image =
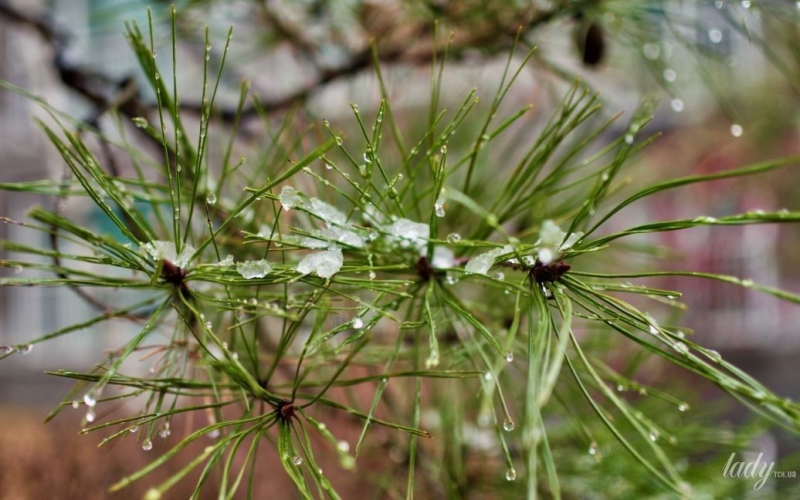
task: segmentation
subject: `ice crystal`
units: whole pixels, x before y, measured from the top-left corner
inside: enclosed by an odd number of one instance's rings
[[[341,268],[343,264],[343,256],[340,248],[333,248],[332,249],[311,254],[302,259],[297,266],[297,271],[304,275],[313,273],[322,278],[329,278],[338,272]]]

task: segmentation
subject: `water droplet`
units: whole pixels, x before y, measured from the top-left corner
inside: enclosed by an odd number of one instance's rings
[[[139,428],[139,426],[137,425],[133,425],[129,430],[130,433],[134,433],[138,432]]]
[[[132,121],[136,127],[141,128],[145,128],[148,126],[148,122],[146,118],[142,117],[136,117],[132,118]]]
[[[85,417],[86,421],[90,423],[94,421],[96,417],[94,410],[91,407],[87,412]]]
[[[443,205],[437,203],[434,206],[435,211],[435,215],[440,218],[443,218],[446,214],[445,210],[443,206]]]
[[[292,460],[293,464],[297,466],[301,466],[303,464],[303,460],[301,457],[297,456],[294,456]]]
[[[503,281],[505,277],[503,272],[496,272],[491,275],[491,277],[494,279],[499,281]]]
[[[344,440],[342,440],[337,443],[337,449],[344,453],[348,453],[350,449],[350,446],[348,442]]]
[[[659,333],[659,329],[657,323],[654,322],[656,321],[651,319],[651,321],[649,325],[649,332],[653,335],[658,335]]]
[[[71,404],[72,408],[74,409],[78,409],[80,405],[79,401],[75,400],[73,400]]]
[[[515,481],[517,476],[516,470],[512,467],[510,467],[507,471],[505,476],[507,481]]]
[[[671,83],[675,81],[677,76],[677,74],[675,70],[671,68],[668,68],[664,70],[663,75],[664,80]]]
[[[616,389],[618,392],[622,392],[626,390],[624,386],[622,384],[618,384],[616,388]]]
[[[749,0],[743,0],[741,3],[742,7],[745,9],[750,9],[752,5],[751,1]]]
[[[452,271],[448,271],[446,274],[446,280],[447,284],[451,285],[455,285],[459,280],[457,273],[456,273]]]
[[[659,58],[661,50],[659,46],[655,43],[646,43],[643,47],[643,53],[646,58],[650,60],[655,60]]]
[[[748,288],[753,286],[754,284],[753,280],[749,279],[745,279],[741,281],[741,285]]]
[[[685,343],[681,342],[676,342],[673,346],[674,349],[678,352],[682,354],[687,355],[689,354],[689,349],[687,345]]]
[[[708,37],[711,42],[715,44],[717,44],[721,42],[723,38],[723,34],[719,29],[713,28],[708,31]]]
[[[357,317],[353,319],[351,324],[354,329],[360,329],[364,326],[363,320],[359,317]]]
[[[631,144],[634,142],[634,135],[632,134],[626,134],[624,138],[625,143],[630,145]]]
[[[154,77],[156,81],[157,80],[160,80],[160,75],[159,73],[155,73]]]
[[[513,362],[514,358],[514,356],[513,352],[509,351],[505,354],[505,360],[509,363]]]
[[[678,112],[682,112],[684,108],[684,103],[681,99],[677,98],[675,98],[671,100],[670,105],[673,111]]]
[[[206,320],[205,325],[207,329],[212,329],[212,325],[213,326],[211,321],[207,321]]]
[[[215,194],[212,192],[211,192],[207,194],[207,196],[206,200],[209,205],[213,205],[217,202],[217,198]]]
[[[681,412],[685,412],[688,408],[689,407],[685,404],[681,404],[678,406],[678,410]]]
[[[32,344],[25,344],[19,348],[19,352],[24,355],[25,355],[29,354],[32,350],[33,346]]]
[[[168,422],[166,422],[163,427],[159,432],[159,436],[164,439],[166,439],[171,433],[170,426]]]
[[[220,429],[216,428],[208,432],[207,436],[211,439],[213,440],[218,438],[220,435]]]
[[[456,233],[451,233],[447,235],[446,240],[447,242],[452,243],[457,243],[461,241],[461,237],[460,234]]]
[[[377,276],[375,272],[374,271],[370,271],[369,274],[369,278],[372,280],[374,280],[376,277]]]
[[[154,488],[150,488],[145,494],[143,498],[145,500],[159,500],[162,498],[162,494],[158,489]]]
[[[503,428],[506,432],[510,432],[514,430],[515,428],[515,424],[514,422],[510,417],[506,416],[503,423]]]
[[[84,395],[84,403],[89,407],[94,407],[96,404],[96,399],[92,394],[88,393]]]
[[[590,446],[588,452],[589,454],[594,456],[597,452],[597,444],[593,442]]]
[[[743,132],[743,129],[741,125],[737,124],[732,124],[730,128],[730,132],[733,137],[738,137],[742,136]]]
[[[493,376],[491,372],[488,371],[484,373],[483,377],[485,381],[491,381],[493,378]]]
[[[145,439],[142,443],[142,449],[145,451],[149,451],[153,448],[153,444],[151,440],[149,439]]]
[[[341,137],[337,136],[335,139],[336,144],[339,146],[341,146],[343,143],[343,139]]]
[[[720,362],[722,359],[721,355],[717,351],[709,349],[705,351],[706,355],[714,362]]]
[[[654,430],[649,433],[649,439],[653,442],[657,441],[659,434],[657,431]]]

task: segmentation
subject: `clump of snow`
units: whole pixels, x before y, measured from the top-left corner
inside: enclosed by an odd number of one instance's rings
[[[480,274],[487,274],[490,268],[494,265],[495,261],[499,256],[513,252],[513,249],[509,244],[501,248],[496,248],[484,253],[471,258],[464,268],[467,273]]]
[[[180,268],[185,268],[188,264],[195,250],[191,245],[184,245],[180,253],[177,255],[175,243],[171,241],[164,241],[156,240],[142,245],[140,250],[142,250],[154,260],[166,260]]]
[[[313,273],[322,278],[330,278],[340,270],[343,264],[343,256],[340,248],[336,247],[329,250],[314,253],[307,256],[300,261],[297,266],[297,271],[304,275]]]
[[[548,219],[543,222],[540,231],[540,237],[538,242],[539,248],[537,255],[538,259],[542,264],[546,265],[553,261],[562,252],[569,249],[583,237],[584,232],[577,232],[570,234],[565,241],[566,234],[556,223]]]
[[[361,216],[363,221],[375,225],[380,226],[384,225],[387,221],[386,217],[375,205],[371,204],[367,204],[363,211]]]
[[[347,219],[346,215],[331,205],[323,201],[316,198],[311,198],[307,209],[309,212],[323,220],[329,227],[332,224],[344,225]]]
[[[399,241],[402,247],[408,247],[412,245],[419,248],[425,245],[430,235],[430,228],[428,224],[415,222],[407,219],[402,218],[397,220],[387,227],[387,232],[395,239]]]
[[[344,225],[347,219],[346,215],[331,205],[323,201],[316,198],[307,198],[294,188],[290,186],[285,186],[281,189],[279,200],[284,210],[286,211],[297,208],[301,208],[324,221],[329,228],[331,224]]]
[[[281,190],[279,197],[280,202],[284,210],[288,211],[297,207],[303,207],[305,204],[305,200],[301,197],[299,192],[294,188],[290,186],[284,186]]]
[[[296,235],[289,235],[283,239],[286,242],[300,247],[312,249],[325,249],[331,246],[329,242],[317,237]]]
[[[309,236],[290,236],[283,241],[302,247],[313,249],[325,249],[334,247],[338,243],[358,248],[362,248],[366,245],[364,239],[357,233],[351,230],[334,226],[333,227],[312,231]]]
[[[357,233],[348,229],[334,226],[323,230],[319,232],[320,236],[346,245],[358,248],[362,248],[366,245],[364,239]]]
[[[236,271],[246,279],[263,278],[272,270],[270,263],[265,259],[255,261],[244,261],[236,264]]]
[[[233,255],[228,254],[224,259],[220,260],[218,264],[217,265],[221,267],[229,267],[234,265],[234,259]]]
[[[434,269],[441,269],[450,268],[455,266],[455,259],[454,252],[449,248],[442,246],[436,246],[433,253],[431,265]]]
[[[584,232],[574,232],[569,236],[559,249],[560,251],[564,251],[569,249],[573,246],[584,236]]]
[[[552,249],[548,247],[543,247],[538,250],[537,256],[539,261],[544,265],[546,265],[552,262],[554,258]]]

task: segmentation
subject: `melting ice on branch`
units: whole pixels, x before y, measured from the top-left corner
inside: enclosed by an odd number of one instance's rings
[[[313,215],[324,221],[329,228],[333,224],[341,225],[345,224],[347,219],[346,215],[331,205],[323,201],[316,198],[307,198],[301,193],[291,186],[285,186],[281,189],[279,200],[284,210],[288,211],[292,209],[299,208],[303,209]]]
[[[449,248],[442,246],[436,246],[433,253],[431,265],[434,269],[443,269],[455,267],[455,259],[454,252]]]
[[[504,254],[512,253],[513,249],[509,244],[501,248],[496,248],[484,253],[471,258],[464,268],[467,273],[480,274],[486,274],[493,265],[498,257]]]
[[[343,256],[340,248],[333,248],[332,249],[311,254],[302,259],[297,266],[297,271],[304,275],[313,273],[322,278],[330,278],[340,270],[343,264]]]
[[[265,259],[255,261],[247,261],[236,263],[236,271],[246,279],[262,278],[271,272],[271,264]]]
[[[388,232],[395,240],[399,241],[402,247],[407,247],[412,246],[420,248],[426,244],[426,240],[430,237],[430,228],[428,224],[415,222],[407,219],[402,218],[397,220],[386,228]]]
[[[141,246],[140,251],[142,250],[151,257],[154,261],[166,260],[171,263],[180,268],[185,268],[195,251],[193,247],[185,244],[179,255],[176,251],[175,243],[171,241],[161,241],[158,240],[146,243]]]
[[[541,238],[537,242],[539,249],[537,255],[538,259],[542,264],[547,265],[558,257],[560,253],[572,247],[579,240],[583,237],[583,232],[578,232],[572,233],[565,241],[566,233],[554,222],[548,219],[542,222],[539,234]]]

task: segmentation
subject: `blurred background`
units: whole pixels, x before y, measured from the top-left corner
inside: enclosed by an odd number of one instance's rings
[[[533,1],[529,2],[371,1],[239,1],[178,1],[178,78],[186,114],[199,110],[204,48],[203,27],[210,26],[210,66],[218,67],[230,24],[236,26],[219,94],[221,119],[230,119],[237,104],[241,82],[246,79],[265,110],[277,117],[302,109],[312,118],[344,121],[352,101],[366,113],[375,113],[381,97],[372,65],[370,40],[374,39],[396,115],[412,124],[428,111],[434,17],[441,19],[441,29],[453,32],[442,107],[456,107],[474,86],[488,107],[520,23],[524,23],[517,59],[531,46],[539,47],[502,107],[510,113],[531,102],[533,109],[508,136],[532,139],[576,76],[599,92],[609,115],[620,111],[629,117],[646,97],[660,100],[649,130],[663,135],[639,155],[634,171],[638,185],[654,180],[726,170],[781,156],[800,154],[800,58],[800,3],[790,2]],[[169,2],[139,0],[0,0],[0,78],[99,128],[153,114],[156,100],[146,90],[136,61],[123,35],[126,20],[147,26],[147,7],[154,13],[156,44],[165,60],[170,57]],[[48,477],[52,484],[74,485],[53,498],[70,498],[96,484],[96,498],[104,498],[106,481],[142,465],[147,457],[112,448],[106,460],[93,453],[97,437],[75,437],[81,415],[64,414],[41,431],[40,420],[68,391],[72,382],[43,374],[57,368],[85,370],[134,331],[127,323],[105,323],[101,329],[92,328],[37,347],[27,356],[14,356],[0,363],[0,486],[5,490],[13,477]],[[796,358],[800,350],[800,308],[748,289],[692,278],[657,280],[660,287],[682,291],[687,309],[679,321],[695,332],[697,342],[716,350],[779,394],[800,399]],[[794,226],[759,225],[740,228],[703,227],[635,240],[656,249],[641,261],[662,267],[728,274],[800,293],[800,229]],[[795,168],[753,178],[719,181],[663,193],[613,218],[610,229],[620,229],[648,221],[706,215],[711,217],[751,210],[800,210],[800,186]],[[33,100],[5,90],[0,91],[0,183],[62,177],[65,167],[32,118],[43,113]],[[96,308],[68,289],[27,289],[0,287],[0,345],[16,344],[91,317]],[[59,204],[71,219],[102,232],[114,231],[90,201],[0,191],[0,215],[23,221],[30,206]],[[44,235],[13,224],[0,224],[0,238],[46,249],[52,243]],[[241,148],[266,140],[258,114],[249,108],[240,127]],[[777,431],[764,438],[775,456],[796,450],[797,441]],[[52,467],[69,450],[71,462],[92,461],[98,469]],[[92,291],[94,298],[109,304],[126,302],[130,297]],[[625,118],[609,131],[609,139],[625,133]],[[742,415],[734,408],[729,418],[735,422]],[[40,498],[32,488],[26,498]],[[142,138],[142,149],[154,147]],[[118,109],[113,118],[103,112]]]

